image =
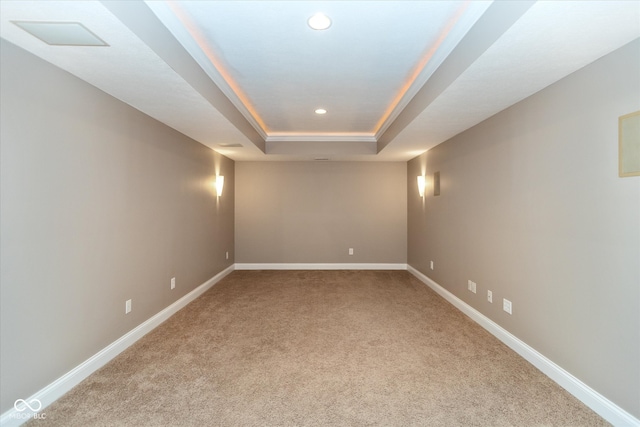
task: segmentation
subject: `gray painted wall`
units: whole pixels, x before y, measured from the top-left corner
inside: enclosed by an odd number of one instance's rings
[[[640,39],[628,45],[427,152],[408,163],[408,263],[636,417],[640,417],[640,177],[618,178],[617,117],[640,109]],[[424,172],[429,177],[437,170],[441,175],[441,196],[434,197],[431,191],[423,201],[418,195],[416,177]],[[513,302],[513,316],[501,311],[503,297]],[[477,295],[467,291],[467,280],[477,281]],[[493,290],[494,304],[487,303],[487,290]],[[428,266],[433,259],[435,270]]]
[[[2,40],[1,45],[1,241],[1,319],[1,413],[9,409],[17,398],[27,398],[233,263],[234,241],[234,162],[222,156],[59,69]],[[217,172],[225,176],[225,191],[219,200],[210,184]],[[133,311],[125,316],[125,299],[132,299]],[[170,291],[170,278],[176,276],[177,289]],[[231,259],[225,260],[225,251],[230,251]]]
[[[388,162],[236,162],[236,262],[243,263],[406,263],[406,163]],[[348,248],[354,248],[354,255],[348,256]]]

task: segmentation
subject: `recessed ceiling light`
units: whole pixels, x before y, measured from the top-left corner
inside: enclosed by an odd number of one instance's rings
[[[94,34],[83,25],[77,22],[51,22],[29,21],[11,21],[16,25],[49,45],[64,46],[108,46],[108,44]]]
[[[315,110],[315,113],[319,115],[322,115],[327,113],[327,110],[322,108],[319,108]]]
[[[312,29],[317,30],[325,30],[331,26],[331,22],[330,18],[325,15],[321,13],[317,13],[308,19],[308,24]]]

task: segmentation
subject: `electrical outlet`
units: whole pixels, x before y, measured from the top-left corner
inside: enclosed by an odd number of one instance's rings
[[[430,261],[430,269],[433,270],[434,270],[434,262],[432,261]]]
[[[474,293],[476,293],[476,283],[470,280],[468,280],[468,290]]]
[[[493,302],[492,293],[492,291],[488,290],[487,293],[487,301],[491,303]]]
[[[512,314],[512,302],[506,299],[503,299],[503,310],[509,314]]]
[[[125,302],[125,314],[127,314],[131,312],[132,308],[132,300],[130,299]]]
[[[353,248],[349,248],[349,252],[348,250],[349,255],[354,255],[354,250]]]
[[[175,289],[176,285],[176,279],[174,276],[172,279],[171,277],[170,288],[171,290]]]
[[[227,251],[225,255],[227,260],[229,259],[229,252]]]

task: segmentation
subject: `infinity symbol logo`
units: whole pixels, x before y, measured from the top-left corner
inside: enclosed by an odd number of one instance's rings
[[[22,412],[26,410],[27,408],[31,411],[34,412],[38,412],[42,407],[42,403],[37,399],[32,399],[29,403],[22,399],[17,399],[14,404],[14,407],[16,411]],[[25,405],[20,407],[19,407],[19,404]]]

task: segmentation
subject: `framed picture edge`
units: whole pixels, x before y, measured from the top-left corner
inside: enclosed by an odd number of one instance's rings
[[[630,141],[625,141],[623,130],[623,124],[625,120],[637,116],[640,121],[640,110],[627,114],[623,115],[618,118],[618,161],[619,159],[618,166],[619,177],[623,177],[640,176],[640,164],[637,170],[628,171],[624,171],[623,165],[625,156],[625,147],[628,145],[635,143],[640,145],[640,134],[635,135],[635,142],[634,139],[634,135],[631,136]]]

